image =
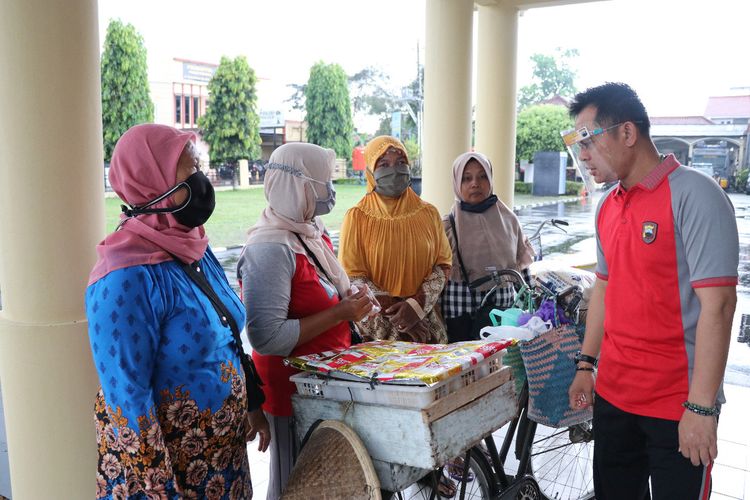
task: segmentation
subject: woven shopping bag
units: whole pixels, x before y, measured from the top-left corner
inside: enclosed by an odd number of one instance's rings
[[[526,373],[523,360],[521,356],[520,348],[520,344],[518,343],[506,348],[506,352],[502,359],[503,364],[511,367],[514,380],[514,386],[517,394],[520,394],[526,381]]]
[[[567,427],[590,420],[593,416],[591,406],[581,410],[574,410],[569,407],[568,389],[575,375],[574,355],[581,348],[581,342],[574,326],[564,325],[552,329],[529,341],[520,343],[520,351],[525,366],[529,389],[528,419],[544,425],[558,428]]]

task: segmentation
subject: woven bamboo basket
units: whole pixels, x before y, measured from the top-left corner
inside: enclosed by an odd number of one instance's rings
[[[381,500],[380,484],[370,457],[363,443],[354,431],[340,421],[326,420],[320,423],[310,435],[303,447],[294,467],[282,496],[282,500],[336,499],[369,500]]]

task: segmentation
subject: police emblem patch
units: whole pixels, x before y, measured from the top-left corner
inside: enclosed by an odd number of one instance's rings
[[[650,244],[654,242],[657,236],[658,224],[654,222],[647,221],[643,223],[642,228],[642,239],[646,244]]]

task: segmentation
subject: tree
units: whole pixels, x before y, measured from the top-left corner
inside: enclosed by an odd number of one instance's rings
[[[147,55],[142,38],[131,24],[124,24],[118,20],[112,20],[108,25],[101,62],[102,119],[104,152],[105,161],[109,161],[114,147],[120,136],[132,126],[153,121],[154,107],[149,95],[147,64]]]
[[[352,151],[353,119],[348,87],[348,79],[343,69],[337,64],[326,64],[321,61],[315,64],[310,71],[310,76],[305,89],[305,98],[306,120],[308,124],[307,137],[310,142],[325,147],[333,149],[339,158],[349,158]]]
[[[575,81],[576,71],[570,67],[569,61],[579,55],[578,50],[574,49],[563,50],[558,48],[556,55],[535,54],[530,57],[534,66],[532,83],[521,88],[518,95],[519,107],[521,109],[558,95],[565,97],[572,97],[576,92]]]
[[[355,112],[360,111],[380,117],[380,123],[375,135],[391,134],[391,117],[393,112],[402,110],[401,135],[403,139],[417,137],[417,125],[406,107],[410,107],[416,118],[421,106],[424,71],[420,64],[418,75],[414,80],[396,92],[390,89],[388,76],[378,69],[371,67],[366,68],[350,77],[350,89]]]
[[[403,143],[410,161],[411,173],[413,177],[421,177],[422,173],[421,156],[419,145],[415,139],[411,138],[406,138]]]
[[[539,151],[565,151],[565,146],[560,135],[560,131],[572,128],[574,123],[565,107],[556,105],[537,105],[526,108],[518,114],[517,122],[516,155],[517,160],[527,160],[532,161],[535,153]]]
[[[349,86],[354,112],[363,112],[367,114],[381,115],[390,112],[398,106],[397,98],[390,89],[390,78],[381,70],[374,67],[367,67],[349,77]]]
[[[348,77],[349,94],[354,113],[361,112],[368,114],[382,114],[390,111],[396,104],[397,96],[388,88],[389,77],[376,67],[367,67]],[[293,109],[305,110],[305,92],[308,84],[287,84],[292,90],[292,95],[285,101],[291,103]]]
[[[392,89],[389,78],[382,70],[374,67],[367,67],[348,77],[349,92],[353,113],[361,112],[370,115],[377,115],[380,119],[379,127],[375,135],[391,134],[391,116],[394,111],[405,111],[404,105],[410,106],[415,115],[421,106],[424,71],[421,65],[419,71],[419,76],[398,91]],[[305,109],[305,92],[308,84],[288,84],[293,94],[285,101],[291,103],[291,108],[301,110]],[[417,126],[410,113],[404,112],[402,116],[402,138],[417,137]]]
[[[293,90],[292,95],[284,102],[290,102],[292,109],[299,110],[305,110],[305,93],[307,84],[296,84],[292,83],[286,85]]]
[[[221,58],[220,64],[208,85],[209,100],[206,112],[198,121],[204,139],[210,146],[210,159],[211,165],[229,164],[235,166],[240,159],[254,160],[261,156],[261,141],[259,131],[260,121],[257,110],[256,74],[243,55],[232,60],[226,57]]]

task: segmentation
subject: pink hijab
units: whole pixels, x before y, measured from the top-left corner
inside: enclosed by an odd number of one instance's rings
[[[109,172],[110,184],[121,199],[130,205],[142,205],[175,186],[178,160],[188,142],[195,140],[195,135],[168,126],[152,124],[143,124],[132,127],[124,133],[115,146]],[[98,260],[89,276],[89,285],[115,270],[136,265],[155,264],[172,260],[170,253],[187,263],[199,260],[204,254],[209,243],[202,225],[192,229],[182,225],[170,214],[146,214],[128,218],[122,213],[123,222],[121,228],[110,234],[97,246]],[[170,206],[167,198],[151,208]]]

